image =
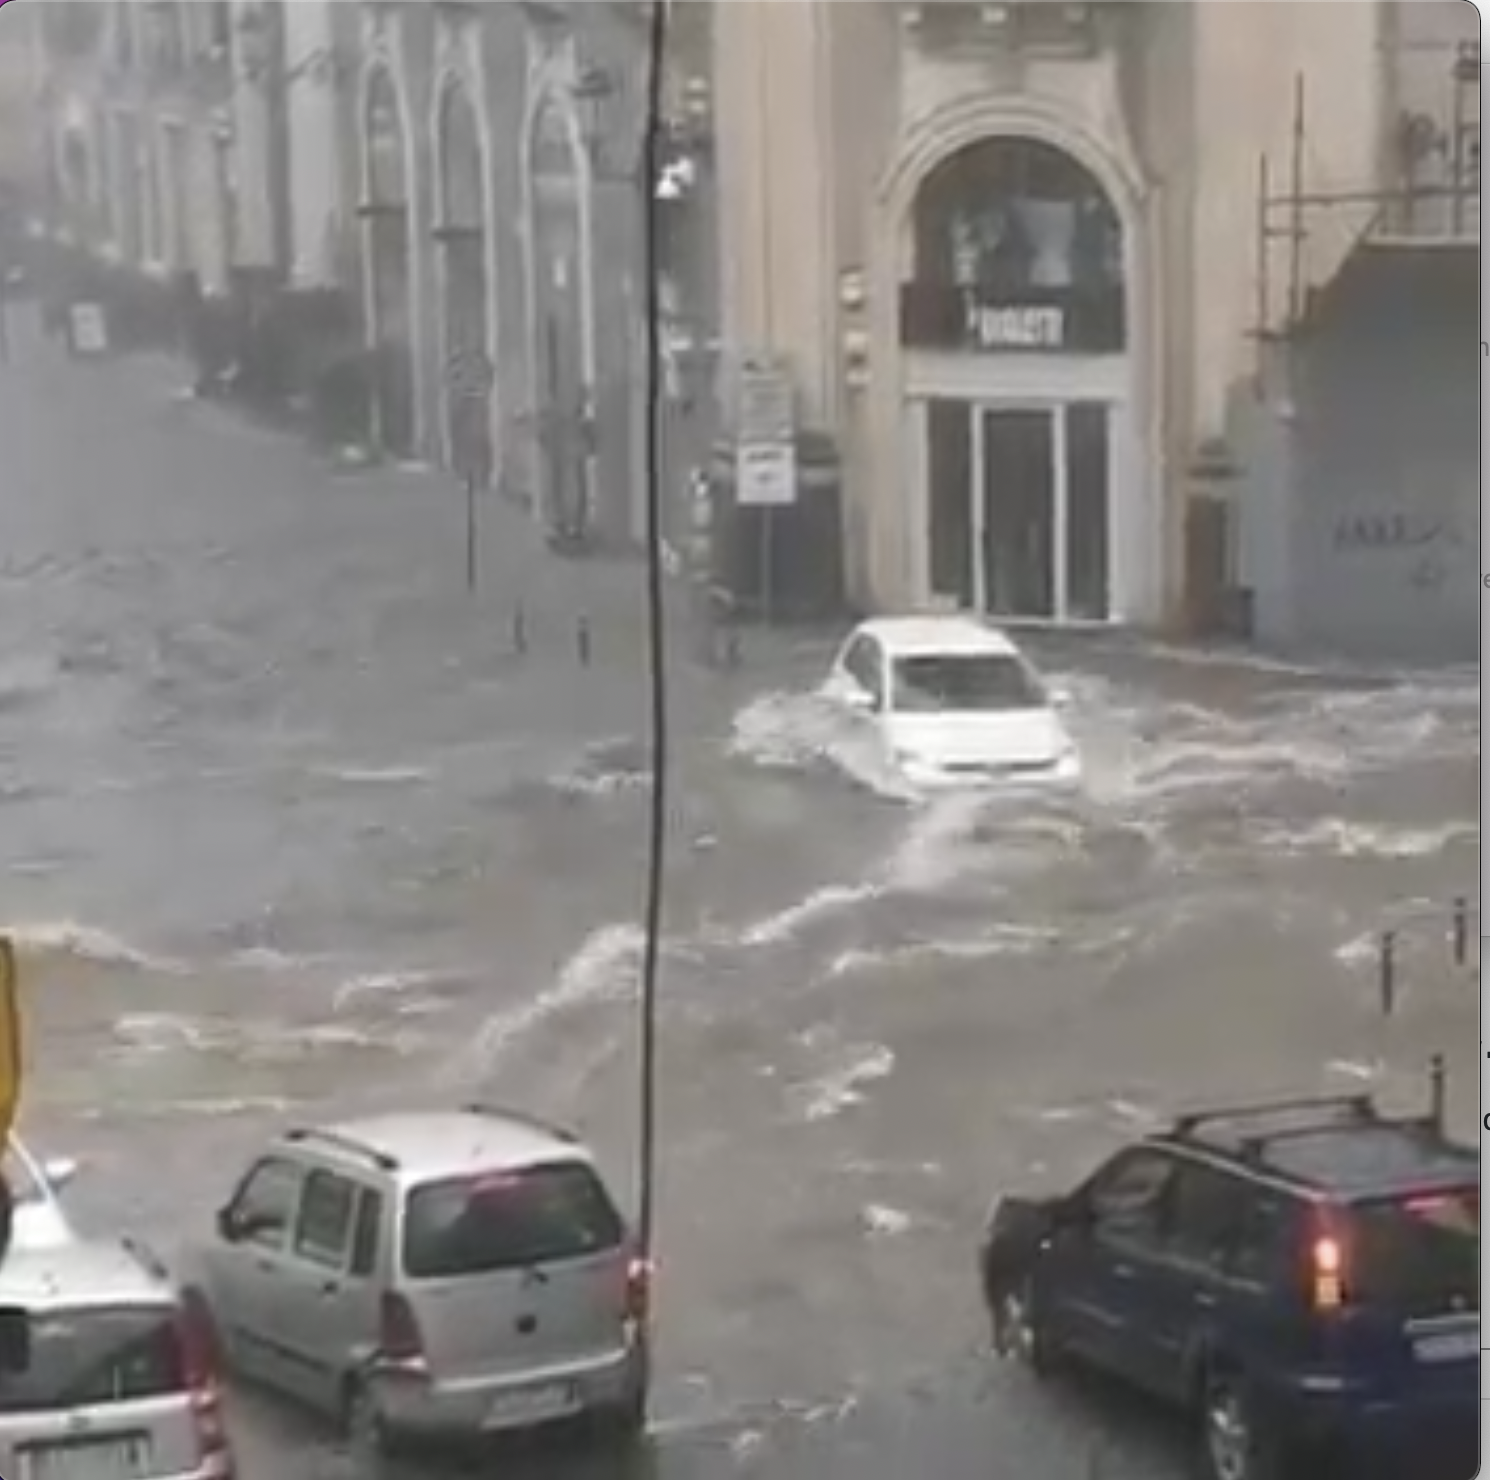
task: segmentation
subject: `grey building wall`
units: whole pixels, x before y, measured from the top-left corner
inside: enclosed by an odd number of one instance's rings
[[[1465,661],[1478,653],[1479,392],[1477,255],[1474,245],[1363,245],[1312,307],[1303,326],[1272,354],[1264,395],[1239,406],[1232,433],[1242,463],[1238,532],[1239,580],[1253,592],[1257,637],[1273,646],[1323,650],[1388,661]]]

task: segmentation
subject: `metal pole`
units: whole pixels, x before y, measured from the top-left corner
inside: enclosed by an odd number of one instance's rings
[[[1301,316],[1303,291],[1303,246],[1305,237],[1303,191],[1305,136],[1305,81],[1303,72],[1299,72],[1295,77],[1290,189],[1291,209],[1290,231],[1289,328],[1296,326]]]
[[[478,582],[478,538],[477,479],[474,469],[468,469],[464,478],[466,509],[466,583],[468,592],[475,592]]]
[[[761,507],[760,540],[760,578],[762,623],[768,629],[774,626],[775,604],[774,531],[774,509],[769,506]]]
[[[1379,946],[1379,986],[1381,1010],[1384,1016],[1392,1016],[1396,1002],[1396,962],[1395,958],[1396,938],[1395,930],[1382,931]]]
[[[1270,168],[1267,154],[1259,155],[1257,214],[1257,252],[1258,256],[1256,294],[1257,331],[1259,342],[1259,372],[1262,366],[1261,343],[1268,334],[1270,314],[1270,264],[1272,232],[1270,228]]]
[[[1440,1131],[1445,1128],[1447,1107],[1447,1076],[1445,1056],[1438,1052],[1431,1057],[1429,1070],[1430,1086],[1430,1114],[1434,1127]]]
[[[1453,234],[1457,236],[1462,233],[1464,221],[1465,161],[1465,83],[1460,74],[1461,68],[1456,64],[1455,71],[1452,122],[1453,135],[1451,144],[1453,193],[1451,199],[1451,219]]]
[[[1457,967],[1462,967],[1467,964],[1468,954],[1469,922],[1469,903],[1466,897],[1460,896],[1454,900],[1451,940],[1453,964]]]

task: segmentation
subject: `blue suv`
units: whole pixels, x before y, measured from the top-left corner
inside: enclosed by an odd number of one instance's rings
[[[1283,1101],[1191,1115],[1116,1154],[1071,1194],[1043,1201],[1009,1197],[996,1205],[981,1253],[980,1272],[996,1350],[1042,1372],[1070,1359],[1105,1371],[1176,1407],[1194,1422],[1200,1473],[1208,1480],[1279,1480],[1340,1462],[1351,1478],[1377,1472],[1420,1480],[1471,1480],[1479,1471],[1479,1166],[1476,1151],[1448,1140],[1434,1119],[1389,1118],[1366,1096]]]

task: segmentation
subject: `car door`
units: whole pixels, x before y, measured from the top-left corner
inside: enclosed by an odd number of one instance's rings
[[[289,1241],[303,1182],[303,1168],[286,1157],[270,1154],[251,1165],[226,1206],[220,1212],[215,1236],[204,1262],[208,1298],[231,1362],[245,1374],[279,1386],[288,1381],[284,1357],[285,1285],[289,1256]]]
[[[1202,1353],[1220,1348],[1233,1358],[1242,1355],[1235,1343],[1248,1293],[1233,1277],[1233,1262],[1241,1230],[1248,1225],[1255,1184],[1231,1172],[1198,1162],[1179,1162],[1166,1199],[1162,1250],[1144,1272],[1154,1361],[1153,1387],[1163,1396],[1178,1401],[1188,1393],[1195,1364]]]
[[[1121,1153],[1097,1172],[1071,1202],[1052,1238],[1041,1292],[1054,1338],[1089,1362],[1151,1389],[1157,1380],[1159,1353],[1149,1326],[1152,1270],[1163,1254],[1165,1200],[1176,1172],[1173,1157],[1155,1148],[1143,1147]]]
[[[342,1355],[350,1342],[349,1325],[352,1288],[350,1268],[357,1207],[362,1188],[352,1178],[327,1168],[311,1167],[306,1173],[285,1267],[286,1316],[285,1355],[298,1371],[297,1389],[306,1400],[322,1408],[333,1408],[338,1400],[344,1367]]]

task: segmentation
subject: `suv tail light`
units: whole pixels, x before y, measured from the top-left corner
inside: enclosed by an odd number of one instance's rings
[[[380,1298],[379,1346],[382,1356],[390,1363],[409,1365],[423,1364],[424,1359],[424,1346],[422,1334],[412,1308],[404,1296],[394,1291],[385,1291]]]
[[[1316,1310],[1335,1310],[1345,1303],[1347,1267],[1347,1248],[1341,1231],[1326,1220],[1321,1219],[1311,1228],[1306,1257],[1307,1296],[1310,1307]]]
[[[644,1328],[649,1320],[651,1300],[653,1267],[649,1260],[634,1255],[628,1262],[626,1270],[624,1296],[624,1315],[626,1320],[639,1328]]]
[[[233,1473],[232,1455],[223,1416],[214,1336],[209,1317],[197,1302],[187,1300],[177,1315],[174,1325],[174,1338],[182,1384],[188,1389],[199,1454],[199,1469],[217,1480],[231,1480]]]

